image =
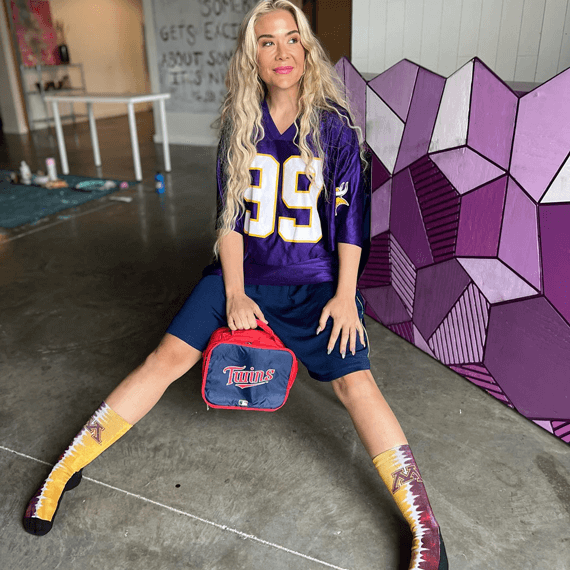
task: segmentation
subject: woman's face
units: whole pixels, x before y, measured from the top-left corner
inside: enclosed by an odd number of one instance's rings
[[[270,93],[274,93],[278,90],[292,93],[296,96],[298,92],[300,80],[304,72],[305,50],[300,40],[300,35],[295,20],[290,12],[283,10],[277,10],[260,17],[254,28],[257,42],[257,61],[260,78],[265,82]]]

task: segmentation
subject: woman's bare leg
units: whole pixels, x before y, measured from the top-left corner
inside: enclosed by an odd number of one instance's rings
[[[332,382],[334,392],[346,408],[350,415],[356,430],[366,450],[372,459],[387,450],[400,445],[407,445],[407,440],[395,415],[381,393],[370,371],[364,370],[347,375]]]
[[[409,570],[447,570],[448,564],[444,545],[440,535],[439,526],[432,511],[420,473],[405,436],[394,414],[378,388],[370,372],[366,370],[353,373],[333,381],[333,389],[349,413],[359,436],[384,482],[409,525],[413,535],[412,555]]]
[[[170,384],[182,376],[200,360],[202,353],[178,338],[166,333],[157,348],[146,358],[144,362],[126,377],[105,400],[108,405],[112,409],[129,423],[134,424],[147,414],[162,396]]]
[[[80,431],[63,454],[27,506],[23,521],[25,531],[35,535],[45,535],[51,530],[56,512],[63,493],[77,486],[81,480],[81,470],[120,438],[156,404],[168,386],[192,367],[201,358],[201,353],[176,337],[167,333],[157,348],[147,357],[143,363],[122,381]]]

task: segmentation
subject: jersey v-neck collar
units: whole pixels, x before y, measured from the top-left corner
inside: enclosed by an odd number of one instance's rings
[[[263,115],[266,127],[266,135],[269,134],[271,139],[276,140],[293,141],[295,137],[296,133],[296,127],[295,125],[296,121],[291,124],[283,133],[280,133],[271,116],[266,100],[264,99],[262,102],[262,107]]]

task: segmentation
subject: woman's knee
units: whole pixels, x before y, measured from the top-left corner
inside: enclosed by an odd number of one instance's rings
[[[201,357],[201,352],[197,350],[178,338],[167,333],[163,338],[157,348],[149,354],[145,361],[144,366],[162,373],[165,377],[169,377],[172,381],[178,378],[187,372]]]
[[[378,388],[373,377],[369,370],[363,370],[348,374],[337,379],[332,382],[333,389],[336,395],[344,405],[357,398],[368,398],[373,393],[378,391]]]

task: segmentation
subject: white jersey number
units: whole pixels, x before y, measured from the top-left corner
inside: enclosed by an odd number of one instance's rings
[[[254,237],[265,238],[272,234],[274,230],[278,189],[278,177],[280,166],[279,162],[271,155],[266,155],[258,154],[253,161],[250,170],[257,170],[259,174],[258,186],[251,185],[245,193],[245,200],[257,205],[256,218],[251,217],[250,211],[246,210],[244,225],[244,231]]]
[[[317,211],[317,202],[324,183],[322,173],[322,160],[314,158],[313,163],[315,174],[315,183],[311,183],[307,190],[298,190],[299,176],[305,173],[305,165],[300,156],[293,156],[285,161],[283,169],[282,190],[282,199],[287,208],[295,210],[309,210],[309,224],[298,224],[296,218],[280,216],[277,221],[279,234],[284,241],[299,243],[316,243],[322,238],[321,222]],[[273,233],[275,229],[276,209],[278,196],[278,180],[280,165],[272,155],[258,154],[252,163],[251,170],[259,170],[259,176],[258,185],[249,187],[245,194],[246,201],[256,204],[257,208],[255,219],[247,210],[244,227],[245,232],[252,236],[262,238],[267,237]]]

